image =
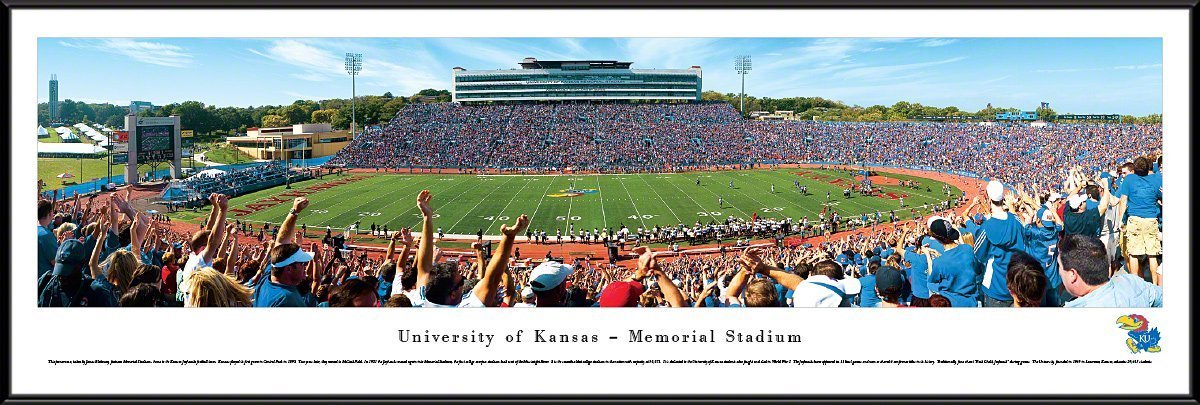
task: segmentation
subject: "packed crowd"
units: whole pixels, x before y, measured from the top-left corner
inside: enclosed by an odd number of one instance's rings
[[[893,224],[864,233],[792,246],[781,244],[724,250],[718,255],[678,255],[636,246],[637,265],[627,267],[580,257],[572,260],[521,258],[514,252],[518,235],[529,232],[526,215],[501,227],[502,239],[494,251],[476,242],[473,256],[446,257],[436,245],[433,195],[426,189],[415,201],[423,219],[418,238],[406,228],[390,233],[386,254],[375,258],[348,250],[342,241],[306,241],[296,226],[310,202],[296,197],[289,213],[266,241],[240,241],[248,227],[227,221],[228,197],[214,192],[208,199],[212,208],[200,229],[190,236],[173,232],[152,217],[131,208],[128,194],[112,193],[104,203],[93,204],[94,199],[38,200],[38,302],[40,306],[210,306],[518,307],[537,306],[745,307],[760,306],[825,307],[1022,307],[1045,306],[1090,307],[1155,307],[1162,306],[1161,157],[1140,157],[1101,173],[1073,165],[1055,186],[1008,187],[995,179],[960,212],[944,211],[915,224]],[[791,225],[730,220],[723,226],[780,228]],[[684,227],[647,230],[654,237],[678,235]]]
[[[196,196],[203,196],[215,193],[233,194],[238,189],[255,184],[283,178],[287,175],[287,170],[281,162],[275,161],[261,165],[209,173],[202,172],[178,181],[177,185],[187,188]]]
[[[408,104],[385,126],[357,138],[329,162],[333,165],[362,168],[385,168],[440,167],[510,171],[523,170],[665,171],[762,163],[829,162],[917,167],[944,172],[959,171],[1030,187],[1050,187],[1050,180],[1064,177],[1068,166],[1079,165],[1091,171],[1103,170],[1113,162],[1128,160],[1137,154],[1162,148],[1162,125],[1137,125],[1049,124],[1044,126],[968,123],[763,121],[743,120],[728,103],[661,104],[595,104],[461,105],[454,103]]]

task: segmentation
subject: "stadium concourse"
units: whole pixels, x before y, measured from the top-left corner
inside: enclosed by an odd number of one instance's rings
[[[614,263],[561,254],[578,247],[548,248],[519,239],[530,225],[527,215],[515,216],[500,227],[499,244],[489,253],[476,244],[462,250],[437,247],[438,208],[455,202],[437,189],[421,191],[413,202],[421,220],[420,229],[391,230],[383,256],[349,249],[343,233],[305,229],[303,217],[315,209],[304,196],[285,202],[292,208],[268,229],[229,219],[229,196],[215,192],[204,198],[206,218],[195,228],[138,208],[132,188],[87,201],[75,195],[39,201],[38,256],[39,306],[382,306],[449,307],[540,306],[743,307],[748,306],[841,307],[951,306],[956,307],[1161,307],[1162,128],[1158,125],[1021,125],[965,123],[837,123],[745,121],[727,104],[556,104],[467,106],[443,103],[405,106],[389,124],[358,137],[331,161],[331,166],[370,170],[432,168],[471,172],[532,173],[598,172],[613,173],[712,170],[751,164],[871,164],[879,170],[915,170],[956,182],[964,192],[958,202],[912,222],[895,221],[845,234],[812,236],[794,243],[720,248],[710,254],[675,255],[622,232],[604,237],[627,247],[624,253],[637,259]],[[706,226],[724,229],[778,229],[754,216]]]

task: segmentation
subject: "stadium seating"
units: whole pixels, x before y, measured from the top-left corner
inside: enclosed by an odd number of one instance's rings
[[[985,178],[998,178],[1006,182],[1045,186],[1067,173],[1066,161],[1093,170],[1111,167],[1140,153],[1161,148],[1161,125],[1122,125],[1054,124],[1041,126],[965,123],[762,121],[742,120],[728,103],[668,104],[592,104],[468,105],[441,103],[407,105],[384,128],[367,131],[334,157],[329,164],[355,168],[394,168],[423,167],[518,170],[661,171],[750,163],[784,163],[823,162],[888,165],[970,173]]]

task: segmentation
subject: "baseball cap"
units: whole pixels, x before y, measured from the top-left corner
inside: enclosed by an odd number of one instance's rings
[[[82,269],[87,263],[89,256],[83,243],[76,239],[67,239],[59,248],[56,254],[55,263],[53,270],[53,275],[60,276],[76,275],[76,273],[80,273]]]
[[[1080,194],[1076,194],[1067,198],[1067,201],[1071,209],[1077,209],[1086,199],[1085,195]]]
[[[598,300],[600,307],[633,307],[637,306],[638,298],[645,291],[645,287],[641,283],[634,281],[620,281],[611,283],[603,290]]]
[[[986,194],[990,200],[998,202],[1003,200],[1005,191],[1002,183],[996,180],[990,180],[986,187]]]
[[[521,291],[522,298],[529,299],[534,297],[534,293],[532,289],[530,287],[526,286]]]
[[[1044,208],[1041,210],[1040,217],[1043,227],[1055,227],[1055,212]]]
[[[949,221],[944,218],[936,217],[929,224],[930,233],[939,238],[947,240],[957,240],[959,236],[959,233],[957,229],[953,228]]]
[[[891,266],[883,266],[878,269],[876,273],[876,288],[880,293],[891,294],[895,294],[900,293],[905,282],[904,273],[897,269]]]
[[[1050,193],[1048,197],[1048,198],[1047,202],[1052,203],[1057,201],[1062,198],[1061,194],[1057,193]]]
[[[976,213],[973,219],[976,224],[980,224],[985,220],[985,216],[981,213]]]
[[[572,266],[552,261],[545,261],[534,268],[530,276],[530,285],[533,291],[547,291],[555,288],[562,284],[566,277],[574,272],[574,268]]]

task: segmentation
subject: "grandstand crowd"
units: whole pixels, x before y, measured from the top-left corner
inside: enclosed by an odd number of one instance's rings
[[[194,189],[212,190],[205,200],[212,207],[198,232],[183,234],[129,205],[129,194],[113,193],[102,203],[80,197],[38,200],[38,306],[473,307],[763,307],[1157,307],[1162,305],[1162,187],[1161,126],[1132,125],[997,125],[906,123],[837,123],[744,121],[726,104],[487,105],[469,107],[443,103],[406,106],[382,129],[368,131],[336,156],[332,164],[358,168],[455,167],[500,170],[656,171],[745,164],[825,161],[903,166],[943,172],[960,171],[991,179],[983,189],[958,198],[965,206],[942,205],[918,222],[880,224],[878,216],[853,218],[872,229],[847,236],[804,239],[806,243],[751,246],[751,239],[808,228],[810,224],[756,218],[728,218],[722,223],[581,232],[588,239],[632,240],[636,264],[627,266],[587,258],[520,258],[516,252],[519,234],[528,242],[546,242],[545,231],[530,230],[525,215],[501,227],[502,239],[494,251],[476,242],[473,255],[448,257],[436,245],[436,191],[422,191],[415,202],[423,218],[420,230],[387,232],[389,247],[381,258],[350,250],[338,239],[304,240],[302,217],[310,202],[301,196],[269,237],[252,239],[253,227],[227,221],[228,196],[218,191],[231,185],[209,179],[195,180]],[[709,255],[683,255],[649,248],[645,243],[708,235],[737,236],[736,246]]]
[[[204,197],[213,193],[221,193],[231,195],[236,195],[241,193],[243,187],[283,179],[289,174],[283,162],[273,161],[261,165],[229,170],[217,170],[213,172],[201,172],[175,182],[171,185],[183,189],[185,194],[192,196],[187,205],[193,207],[198,207],[204,204]]]

